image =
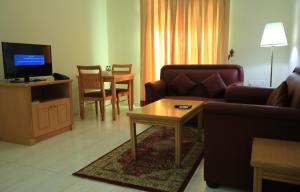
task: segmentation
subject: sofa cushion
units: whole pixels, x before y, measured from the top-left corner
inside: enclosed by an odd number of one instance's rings
[[[179,94],[182,95],[187,95],[189,91],[194,88],[197,84],[193,81],[184,73],[181,73],[177,75],[170,84],[170,87]]]
[[[223,93],[226,89],[226,85],[222,79],[219,73],[214,73],[200,83],[205,87],[208,96],[211,97],[215,97]]]
[[[238,65],[222,64],[209,64],[211,65],[205,64],[186,64],[176,65],[172,64],[170,65],[166,65],[162,67],[160,79],[165,81],[167,84],[171,83],[176,76],[180,73],[184,72],[191,80],[198,84],[199,84],[208,77],[212,74],[216,73],[218,72],[227,86],[233,83],[239,82],[243,82],[244,78],[243,68],[242,67]]]
[[[288,90],[288,94],[290,101],[290,107],[296,108],[300,108],[300,68],[296,68],[293,74],[289,75],[289,76],[286,81],[287,82]]]
[[[274,106],[278,106],[283,107],[289,106],[288,93],[288,89],[286,81],[284,81],[273,91],[272,92],[268,98],[266,105]]]
[[[190,96],[207,97],[207,95],[206,91],[204,87],[201,83],[197,83],[196,81],[197,85],[198,86],[196,86],[188,93],[190,94],[185,96]]]

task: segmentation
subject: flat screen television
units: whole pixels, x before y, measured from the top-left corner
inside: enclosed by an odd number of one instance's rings
[[[52,75],[52,66],[51,47],[50,45],[30,44],[18,43],[2,42],[2,50],[4,70],[5,79],[24,78],[25,83],[26,82],[30,81],[30,77],[43,76]]]

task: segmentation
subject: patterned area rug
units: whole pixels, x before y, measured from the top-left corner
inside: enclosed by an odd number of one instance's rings
[[[202,158],[203,148],[202,143],[197,141],[197,130],[190,128],[183,128],[182,149],[182,168],[175,168],[174,163],[175,163],[174,156],[175,151],[174,144],[174,128],[169,128],[157,126],[152,126],[137,136],[137,159],[135,162],[131,156],[131,145],[130,141],[125,142],[125,143],[73,174],[80,177],[87,178],[109,183],[148,191],[163,192],[170,191],[174,192],[183,191],[200,162]]]

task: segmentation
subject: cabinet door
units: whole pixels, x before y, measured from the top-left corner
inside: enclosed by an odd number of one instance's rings
[[[54,113],[51,115],[53,115],[54,123],[53,121],[54,126],[53,129],[60,129],[71,125],[71,120],[70,103],[70,99],[66,99],[61,99],[56,101]]]
[[[46,102],[48,103],[34,104],[32,106],[32,112],[33,124],[33,128],[34,136],[37,137],[47,133],[51,131],[53,126],[53,121],[51,116],[54,105],[50,102]]]
[[[63,99],[59,99],[41,103],[36,104],[32,104],[32,108],[33,128],[34,136],[37,137],[43,135],[59,129],[67,127],[71,125],[71,111],[70,104],[71,102],[69,98],[65,98]]]

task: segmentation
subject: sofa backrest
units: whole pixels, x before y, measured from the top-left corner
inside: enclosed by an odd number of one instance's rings
[[[205,94],[201,82],[207,78],[211,75],[218,72],[223,80],[227,86],[231,84],[244,81],[244,75],[243,68],[239,65],[228,64],[208,65],[203,65],[198,64],[194,65],[164,65],[161,69],[160,79],[165,81],[167,85],[170,84],[177,75],[183,72],[187,76],[193,81],[197,83],[197,87],[192,90],[189,94],[191,96],[205,96]],[[167,94],[173,96],[178,94],[171,89],[168,88]]]
[[[290,75],[289,76],[286,81],[288,86],[288,94],[290,101],[290,106],[296,108],[300,108],[300,67],[296,68],[295,68],[294,72]]]

